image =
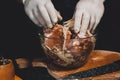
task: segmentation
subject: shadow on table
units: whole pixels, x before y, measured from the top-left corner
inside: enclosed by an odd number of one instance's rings
[[[49,74],[47,71],[47,69],[38,67],[34,67],[33,69],[33,67],[29,67],[29,68],[20,69],[16,69],[16,75],[17,75],[23,79],[24,80],[55,80],[55,78],[54,78],[50,75]]]

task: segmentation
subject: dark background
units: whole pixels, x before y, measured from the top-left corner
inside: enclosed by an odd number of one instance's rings
[[[0,55],[7,57],[14,58],[22,57],[31,58],[40,57],[42,52],[42,51],[39,40],[39,36],[37,35],[40,29],[40,28],[33,23],[32,22],[27,16],[24,11],[24,6],[16,0],[2,0],[0,3],[1,7],[0,12]],[[94,49],[98,49],[114,51],[120,52],[120,13],[120,7],[119,0],[106,0],[105,5],[105,11],[104,15],[101,20],[96,30],[97,35],[96,38],[96,48]],[[75,5],[77,1],[78,0],[53,0],[56,9],[60,11],[63,17],[63,20],[67,20],[71,18],[72,18],[73,13]]]
[[[43,53],[43,50],[41,49],[39,37],[37,34],[39,33],[41,29],[32,22],[27,16],[24,11],[24,6],[16,0],[4,0],[0,1],[0,56],[3,56],[9,58],[16,59],[14,58],[24,57],[30,59],[38,57],[45,56],[41,53]],[[119,0],[106,0],[105,5],[105,11],[104,15],[101,20],[96,30],[97,35],[96,38],[96,45],[95,49],[103,50],[107,50],[120,52],[120,11],[120,7]],[[28,67],[30,68],[20,69],[16,70],[16,75],[17,75],[25,80],[53,80],[55,79],[50,76],[45,68],[36,68]],[[64,20],[67,20],[71,18],[73,14],[74,8],[77,1],[78,0],[53,0],[55,7],[61,12],[61,16],[62,14]]]

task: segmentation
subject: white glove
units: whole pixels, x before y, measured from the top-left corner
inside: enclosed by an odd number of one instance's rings
[[[25,11],[26,13],[29,17],[36,25],[41,26],[52,28],[53,24],[57,22],[59,20],[57,19],[62,19],[62,18],[55,8],[54,7],[51,1],[52,0],[23,0],[24,5],[25,7]]]
[[[88,29],[93,32],[100,21],[101,17],[103,16],[104,10],[104,4],[103,6],[104,0],[81,0],[77,3],[75,12],[73,17],[75,20],[74,29],[77,34],[78,32],[80,36],[83,37],[85,36],[86,32]]]

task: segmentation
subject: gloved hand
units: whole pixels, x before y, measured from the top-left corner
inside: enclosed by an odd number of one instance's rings
[[[51,1],[52,0],[23,0],[24,5],[25,7],[25,11],[26,13],[29,17],[36,25],[41,26],[52,28],[53,24],[57,22],[59,18],[61,21],[62,18],[55,8],[54,7]]]
[[[101,18],[104,12],[104,4],[103,6],[104,0],[81,0],[77,3],[75,12],[73,18],[75,19],[74,28],[75,32],[80,34],[79,35],[79,36],[84,37],[85,37],[86,32],[88,29],[93,32],[100,21]]]

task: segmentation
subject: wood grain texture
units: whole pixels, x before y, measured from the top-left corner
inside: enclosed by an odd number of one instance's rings
[[[34,59],[32,63],[33,67],[43,67],[47,68],[48,72],[54,77],[58,79],[61,78],[62,78],[68,75],[83,71],[98,67],[106,65],[114,62],[118,60],[120,60],[120,53],[118,52],[109,51],[103,50],[94,50],[90,55],[88,59],[88,61],[85,65],[80,67],[80,68],[69,70],[58,70],[58,68],[53,65],[49,62],[48,64],[47,59],[47,58]],[[120,71],[116,71],[118,72],[113,72],[108,74],[100,75],[95,77],[91,77],[80,79],[77,80],[120,80]]]
[[[49,73],[56,78],[59,78],[64,77],[70,74],[72,74],[78,72],[84,71],[90,69],[102,66],[107,64],[112,63],[115,61],[120,60],[120,53],[116,52],[108,51],[100,50],[96,50],[92,52],[88,59],[88,61],[85,65],[81,67],[76,69],[70,70],[64,71],[66,70],[61,71],[63,70],[59,71],[55,70],[50,70],[49,68]]]

